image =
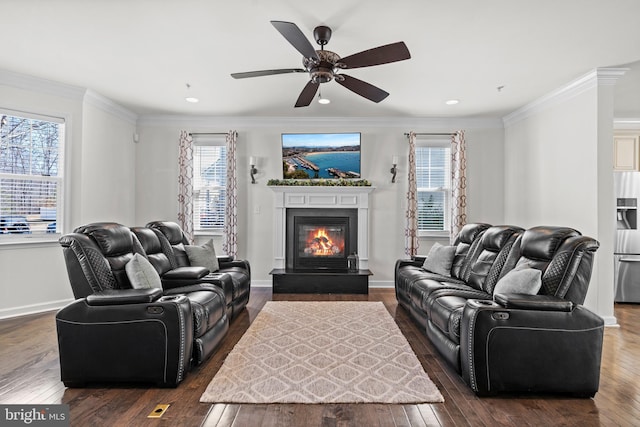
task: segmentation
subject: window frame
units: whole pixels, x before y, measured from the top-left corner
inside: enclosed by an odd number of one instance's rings
[[[446,187],[416,187],[416,198],[419,192],[444,192],[444,214],[443,218],[444,222],[443,226],[444,230],[422,230],[418,227],[418,237],[450,238],[451,210],[451,152],[449,151],[448,159],[445,160],[445,171]],[[447,138],[440,137],[432,138],[416,139],[416,162],[419,148],[451,148],[451,141]],[[418,182],[418,169],[416,164],[416,186]],[[416,214],[419,215],[419,208]]]
[[[224,235],[224,230],[227,220],[223,211],[222,215],[224,222],[220,227],[205,229],[199,228],[199,222],[196,217],[199,213],[199,208],[197,201],[196,191],[202,191],[198,188],[197,190],[195,185],[196,179],[196,147],[222,147],[226,152],[226,138],[215,135],[198,135],[197,138],[194,134],[193,141],[193,168],[194,174],[192,182],[193,217],[193,230],[194,236],[219,236]],[[226,185],[213,187],[225,190],[225,206],[226,204]],[[226,181],[226,163],[225,165],[225,183]]]
[[[59,124],[59,142],[58,152],[59,158],[57,168],[58,176],[44,178],[38,175],[22,175],[6,173],[0,173],[2,179],[13,179],[12,174],[19,179],[56,182],[56,231],[52,233],[24,234],[3,235],[0,239],[0,247],[20,245],[49,244],[57,244],[60,237],[64,234],[70,208],[70,203],[67,195],[70,184],[69,162],[68,160],[71,154],[71,144],[72,122],[70,114],[37,112],[33,110],[27,111],[0,106],[0,116],[5,115],[34,120],[44,121]]]

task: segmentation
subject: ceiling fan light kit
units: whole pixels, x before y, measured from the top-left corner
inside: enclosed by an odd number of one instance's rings
[[[319,90],[319,85],[333,80],[355,93],[378,104],[390,94],[383,90],[366,82],[342,73],[341,70],[373,66],[410,59],[410,54],[404,42],[399,42],[377,47],[342,58],[334,52],[324,50],[324,46],[329,42],[333,31],[327,26],[317,26],[313,32],[314,38],[321,49],[316,51],[295,23],[280,21],[271,21],[272,24],[294,48],[303,55],[302,62],[304,69],[281,69],[236,73],[230,74],[233,78],[238,79],[271,75],[305,72],[309,74],[310,80],[303,89],[296,102],[295,107],[304,107],[309,105]],[[320,96],[318,102],[329,104],[329,100]]]

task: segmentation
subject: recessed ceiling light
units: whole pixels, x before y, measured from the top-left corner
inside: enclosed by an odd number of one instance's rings
[[[459,100],[455,99],[450,99],[452,100],[448,100],[444,103],[447,105],[455,105],[459,103]]]
[[[199,99],[194,97],[186,97],[185,100],[190,103],[195,103],[199,102]]]

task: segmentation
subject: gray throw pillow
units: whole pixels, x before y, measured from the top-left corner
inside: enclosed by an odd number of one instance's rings
[[[509,293],[515,293],[532,295],[536,295],[539,291],[542,285],[541,280],[541,271],[534,268],[520,268],[520,267],[510,271],[498,281],[494,289],[494,295],[500,293],[504,294]]]
[[[451,270],[455,255],[456,246],[444,246],[436,242],[431,248],[423,265],[424,269],[433,273],[448,277],[451,277]]]
[[[136,253],[130,261],[125,266],[125,271],[133,289],[138,289],[157,288],[162,289],[162,284],[160,276],[151,263],[143,256],[137,253]]]
[[[190,263],[193,266],[199,266],[207,268],[212,273],[219,270],[219,264],[214,250],[213,240],[210,240],[201,246],[187,245],[183,245]]]

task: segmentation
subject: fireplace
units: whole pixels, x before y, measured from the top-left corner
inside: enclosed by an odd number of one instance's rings
[[[358,209],[326,209],[322,208],[302,209],[287,209],[286,228],[286,246],[287,250],[286,263],[286,268],[290,270],[347,270],[347,255],[358,251]]]
[[[274,251],[273,268],[270,273],[273,278],[273,293],[343,293],[368,294],[369,276],[373,274],[369,269],[369,195],[375,188],[367,186],[285,186],[268,186],[274,193],[274,207],[273,244]],[[356,272],[348,270],[347,256],[356,251],[359,256],[359,268]],[[300,228],[296,238],[295,228]],[[345,243],[335,243],[342,238]]]

